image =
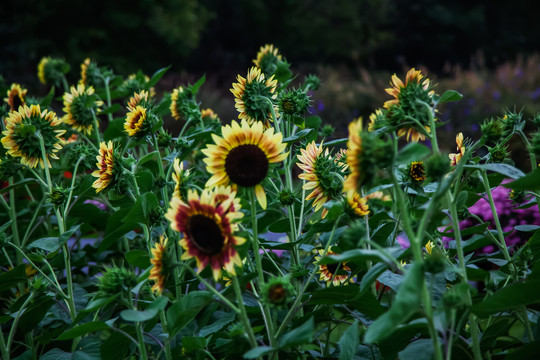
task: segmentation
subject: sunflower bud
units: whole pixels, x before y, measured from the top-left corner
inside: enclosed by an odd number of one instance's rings
[[[172,136],[166,130],[162,129],[161,128],[157,136],[157,138],[158,146],[163,148],[167,147],[171,144],[172,140]]]
[[[367,232],[365,222],[362,220],[357,220],[352,222],[350,226],[344,231],[342,239],[344,245],[348,248],[356,248],[365,241]]]
[[[284,114],[295,116],[303,116],[308,110],[310,102],[310,98],[307,94],[307,92],[300,89],[292,89],[294,90],[289,90],[282,93],[279,103],[280,111]]]
[[[481,131],[487,142],[496,142],[500,139],[503,134],[504,126],[500,119],[490,119],[485,121],[481,126]]]
[[[426,175],[431,178],[435,179],[439,179],[443,177],[447,173],[450,171],[450,162],[449,157],[439,153],[437,153],[432,155],[427,159],[425,163],[426,171]]]
[[[292,191],[288,189],[284,189],[286,190],[281,191],[279,195],[279,200],[281,204],[281,205],[286,206],[292,205],[294,202],[296,198],[295,193]]]
[[[115,295],[119,293],[123,296],[129,296],[129,291],[137,285],[137,275],[128,269],[114,266],[110,267],[106,267],[102,275],[98,277],[98,297],[107,297]]]
[[[46,196],[47,196],[47,202],[52,203],[55,207],[59,207],[61,205],[65,203],[67,197],[68,191],[67,189],[63,189],[63,188],[59,186],[55,186]]]
[[[438,246],[432,246],[425,258],[424,267],[425,271],[434,274],[440,273],[440,272],[444,271],[445,267],[446,260],[446,256]]]
[[[509,111],[503,116],[502,121],[504,126],[503,129],[505,133],[510,133],[514,131],[516,129],[522,129],[524,125],[524,123],[521,112],[518,113]]]
[[[43,57],[38,65],[38,76],[41,83],[45,85],[46,84],[53,85],[57,87],[61,86],[63,81],[64,75],[68,73],[71,67],[62,59],[56,59],[49,57]]]
[[[540,128],[540,113],[537,113],[531,120],[532,123],[538,128]]]
[[[304,82],[304,88],[307,90],[318,90],[320,87],[320,79],[316,76],[311,74],[307,76],[306,75]]]
[[[537,158],[540,156],[540,132],[536,132],[538,133],[535,133],[530,141],[529,151],[534,154]]]
[[[329,124],[325,124],[321,130],[321,136],[324,137],[328,137],[334,134],[335,130],[335,128]]]
[[[293,290],[288,277],[283,278],[279,277],[270,280],[269,282],[263,285],[261,291],[262,299],[263,303],[264,303],[277,308],[280,308],[287,304],[292,298]]]

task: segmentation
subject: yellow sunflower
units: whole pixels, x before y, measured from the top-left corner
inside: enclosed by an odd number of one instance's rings
[[[252,67],[245,78],[239,75],[237,77],[237,83],[232,84],[233,88],[231,90],[235,98],[235,106],[239,113],[239,119],[244,119],[251,123],[255,121],[263,121],[268,128],[272,117],[268,102],[262,98],[268,98],[272,103],[276,116],[278,116],[278,105],[273,103],[277,98],[276,87],[277,89],[277,80],[275,80],[273,74],[270,78],[266,78],[265,74],[257,67]]]
[[[236,221],[244,216],[241,211],[240,200],[235,197],[236,193],[229,188],[219,186],[212,189],[204,189],[200,195],[194,190],[189,190],[186,203],[175,195],[171,200],[170,207],[165,216],[169,221],[172,229],[183,234],[183,239],[179,241],[185,252],[181,255],[181,260],[195,258],[197,262],[197,270],[199,274],[207,265],[211,266],[214,280],[220,280],[224,268],[230,276],[236,274],[234,265],[241,267],[242,263],[240,256],[237,251],[236,247],[244,243],[246,239],[234,235],[238,228]]]
[[[433,93],[430,89],[431,83],[429,79],[424,77],[420,70],[416,70],[413,68],[407,72],[406,76],[405,83],[394,74],[391,81],[391,87],[384,90],[395,98],[384,102],[384,107],[390,110],[389,116],[391,122],[402,122],[404,118],[411,117],[416,118],[423,126],[425,132],[430,133],[430,129],[425,113],[426,110],[416,103],[418,99],[431,105]],[[412,141],[416,142],[425,140],[425,134],[413,126],[419,126],[413,124],[400,127],[399,124],[393,124],[398,126],[398,136],[406,135],[407,141]]]
[[[463,145],[463,140],[464,138],[462,133],[460,132],[456,137],[456,141],[458,153],[453,153],[448,155],[451,161],[451,165],[454,166],[460,161],[462,157],[465,153],[466,148]]]
[[[203,109],[201,112],[201,118],[203,118],[203,119],[207,118],[211,120],[219,120],[218,115],[210,108],[206,108],[208,109]]]
[[[424,164],[422,161],[415,161],[410,164],[409,169],[409,175],[412,180],[416,182],[421,182],[425,180],[426,178]]]
[[[267,204],[265,191],[261,184],[267,175],[270,164],[282,161],[287,157],[288,153],[284,153],[286,146],[282,141],[282,133],[274,133],[273,127],[264,131],[262,122],[257,121],[250,125],[244,118],[240,125],[235,121],[222,127],[222,137],[212,134],[215,145],[211,144],[201,151],[206,155],[205,161],[207,171],[214,175],[206,182],[206,187],[231,184],[249,188],[254,187],[257,199],[262,208],[266,209]]]
[[[161,294],[165,287],[166,280],[168,276],[170,259],[167,250],[167,243],[168,239],[161,235],[159,242],[156,242],[151,250],[153,258],[150,260],[153,266],[150,272],[149,280],[153,280],[154,284],[151,289],[159,294]]]
[[[96,166],[99,168],[93,172],[91,176],[97,177],[97,178],[92,185],[96,190],[96,194],[108,187],[111,183],[113,181],[116,169],[115,170],[114,151],[112,141],[109,141],[107,145],[105,142],[101,142],[100,145],[99,155],[96,157],[97,161]]]
[[[65,114],[62,118],[63,122],[71,126],[75,130],[88,135],[92,133],[94,126],[94,117],[101,109],[103,102],[95,98],[93,86],[86,87],[84,84],[79,83],[76,87],[72,86],[69,93],[65,93],[63,97],[63,102],[64,106],[63,110]]]
[[[361,197],[357,192],[348,192],[346,196],[348,204],[351,210],[356,216],[361,217],[369,214],[370,210],[365,197]]]
[[[316,261],[313,263],[319,267],[317,273],[320,273],[319,281],[326,281],[328,287],[331,283],[334,286],[338,286],[342,284],[347,285],[350,281],[350,283],[354,283],[354,279],[350,276],[351,270],[346,264],[347,262],[322,265],[318,265],[318,261],[323,257],[324,251],[321,249],[318,250],[319,256],[314,257]],[[330,250],[325,255],[338,255],[338,254]]]
[[[7,96],[4,100],[10,107],[11,112],[18,110],[20,106],[25,106],[26,102],[25,98],[28,90],[22,88],[18,83],[13,83],[10,88],[7,92]]]
[[[327,148],[323,153],[323,144],[321,143],[318,148],[313,140],[305,149],[300,149],[301,153],[298,157],[299,162],[296,164],[304,172],[297,177],[307,182],[303,185],[303,189],[309,190],[314,189],[306,198],[306,202],[314,198],[313,206],[317,212],[326,202],[339,196],[341,192],[343,184],[339,177],[335,173],[341,173],[346,167],[346,165],[332,157]],[[329,210],[324,208],[320,217],[325,218]]]
[[[129,100],[127,106],[128,110],[132,111],[139,105],[143,106],[147,104],[148,104],[149,99],[149,95],[148,91],[144,90],[143,90],[139,92],[135,92],[131,98]]]
[[[174,171],[172,175],[175,185],[173,196],[183,199],[184,190],[185,186],[185,180],[191,175],[189,170],[184,171],[184,163],[179,161],[181,159],[175,158],[173,165]]]
[[[362,131],[362,119],[359,118],[350,123],[348,128],[349,132],[347,147],[348,148],[347,155],[347,163],[351,172],[344,181],[343,190],[348,193],[349,192],[357,191],[363,177],[360,167],[360,158],[362,154],[362,140],[359,133]]]
[[[272,74],[276,72],[278,62],[282,61],[282,57],[279,53],[279,50],[271,44],[267,44],[264,46],[262,46],[257,54],[257,58],[253,60],[253,62],[257,68],[261,69],[263,73],[268,74]]]
[[[8,154],[14,157],[21,157],[21,163],[33,168],[39,164],[43,169],[45,165],[41,150],[40,140],[34,135],[38,133],[42,135],[45,151],[45,158],[47,167],[51,167],[50,159],[58,159],[56,154],[62,147],[62,136],[66,131],[59,128],[62,122],[54,112],[46,110],[41,111],[40,105],[32,105],[29,107],[24,105],[17,111],[11,112],[6,120],[6,129],[2,134],[4,135],[1,141]]]
[[[81,65],[81,73],[80,71],[81,79],[79,80],[79,84],[88,85],[89,83],[89,69],[92,64],[92,62],[90,58],[86,58]]]
[[[52,59],[49,57],[43,57],[40,61],[38,65],[38,77],[41,83],[45,85],[47,84],[47,81],[45,72],[45,68],[47,65],[47,63]]]
[[[124,123],[124,129],[126,133],[130,136],[138,136],[145,135],[145,129],[148,128],[147,111],[143,106],[137,105],[136,107],[131,109],[131,111],[127,114],[126,119]]]

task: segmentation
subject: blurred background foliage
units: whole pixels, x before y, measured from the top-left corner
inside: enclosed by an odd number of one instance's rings
[[[62,57],[72,66],[67,78],[73,83],[79,79],[79,63],[88,57],[124,76],[139,70],[151,75],[157,69],[172,65],[157,91],[169,91],[182,83],[193,82],[203,74],[207,75],[207,81],[201,92],[202,106],[214,108],[225,122],[237,116],[229,88],[238,74],[245,75],[260,46],[270,42],[277,46],[301,81],[306,74],[313,73],[321,77],[321,89],[313,94],[313,112],[335,127],[338,135],[346,133],[346,125],[354,116],[366,117],[389,98],[385,91],[394,72],[401,78],[410,67],[421,67],[442,91],[452,88],[464,93],[464,99],[452,105],[440,116],[443,121],[453,120],[444,128],[454,133],[460,131],[472,136],[485,117],[500,115],[505,108],[523,109],[526,115],[536,114],[540,109],[537,100],[540,96],[540,58],[535,54],[540,52],[540,26],[528,0],[491,0],[471,1],[417,0],[413,2],[394,0],[325,1],[321,0],[119,0],[112,1],[62,0],[22,0],[0,2],[0,73],[7,82],[19,82],[35,93],[43,93],[47,90],[37,82],[36,67],[42,56]],[[451,135],[448,146],[453,147]]]

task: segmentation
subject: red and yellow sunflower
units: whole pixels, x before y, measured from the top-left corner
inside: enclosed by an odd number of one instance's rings
[[[332,286],[346,285],[355,281],[351,276],[351,269],[345,264],[348,262],[337,263],[322,265],[318,265],[319,259],[323,258],[324,250],[320,249],[318,251],[319,256],[316,256],[314,264],[319,266],[317,273],[320,273],[319,281],[325,281],[327,286],[334,285]],[[338,255],[338,254],[330,250],[326,254],[327,256],[332,255]]]

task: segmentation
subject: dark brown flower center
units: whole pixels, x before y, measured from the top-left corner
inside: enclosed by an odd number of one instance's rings
[[[260,183],[266,176],[268,172],[269,164],[266,154],[256,145],[247,144],[238,146],[232,149],[227,156],[225,162],[225,169],[227,174],[232,182],[244,187],[252,187]]]
[[[15,93],[13,97],[13,107],[12,111],[17,111],[20,106],[24,105],[24,103],[22,98],[19,93]]]
[[[224,244],[224,238],[220,228],[216,222],[212,219],[203,215],[194,215],[189,219],[188,226],[188,230],[191,240],[200,251],[207,255],[212,256],[220,253]]]
[[[326,264],[328,272],[332,275],[336,273],[339,267],[339,263],[335,263],[331,264]]]
[[[282,284],[277,284],[270,287],[268,294],[270,301],[275,304],[282,303],[285,299],[287,294],[286,290],[283,286]]]

